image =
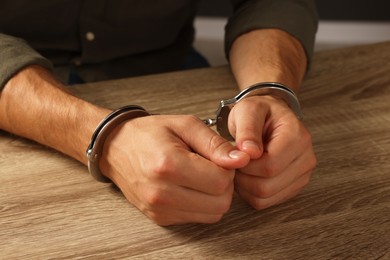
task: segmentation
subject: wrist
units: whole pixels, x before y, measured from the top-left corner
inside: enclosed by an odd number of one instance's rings
[[[299,101],[294,91],[288,87],[280,83],[274,82],[262,82],[253,85],[243,90],[238,94],[234,97],[226,100],[222,100],[218,109],[217,110],[215,123],[218,131],[220,135],[230,140],[233,140],[233,138],[230,134],[228,123],[229,116],[230,112],[236,104],[247,98],[258,96],[267,96],[267,98],[273,97],[273,98],[277,97],[284,101],[291,109],[300,120],[303,117],[301,112],[300,105]]]
[[[102,120],[96,128],[93,134],[92,133],[91,141],[87,149],[86,153],[88,160],[88,168],[91,175],[97,180],[101,182],[110,182],[110,179],[103,175],[100,169],[99,165],[99,161],[103,154],[103,150],[106,140],[112,131],[121,124],[126,121],[136,118],[150,115],[146,110],[141,107],[137,106],[126,106],[118,109],[112,112]]]
[[[275,29],[262,29],[249,32],[237,38],[230,51],[230,61],[233,73],[241,90],[259,82],[278,82],[288,86],[297,92],[306,72],[307,62],[307,58],[304,50],[301,44],[296,38],[281,30]]]

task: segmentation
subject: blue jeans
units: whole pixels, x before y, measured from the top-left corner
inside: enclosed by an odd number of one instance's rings
[[[183,66],[182,67],[183,70],[190,69],[201,68],[206,67],[210,67],[210,65],[206,58],[199,53],[195,48],[191,48],[191,49],[187,57]]]

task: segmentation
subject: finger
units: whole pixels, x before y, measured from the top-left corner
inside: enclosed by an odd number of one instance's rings
[[[302,123],[298,122],[292,124],[284,124],[277,126],[268,140],[265,148],[266,150],[260,159],[253,161],[249,164],[241,169],[243,173],[264,177],[272,177],[279,174],[292,164],[292,162],[296,160],[305,153],[314,155],[312,148],[311,138],[310,135],[304,127]]]
[[[245,153],[239,150],[228,141],[220,136],[215,132],[205,125],[202,121],[195,117],[188,116],[181,118],[180,123],[176,121],[176,127],[174,129],[176,135],[178,136],[195,152],[210,160],[220,166],[229,169],[234,169],[244,167],[249,161],[249,156]]]
[[[311,171],[298,178],[292,185],[287,188],[283,190],[271,197],[266,198],[262,198],[255,196],[251,193],[241,187],[235,187],[238,194],[254,208],[258,210],[264,209],[281,203],[287,200],[296,196],[309,182],[311,174]]]
[[[177,136],[173,134],[166,134],[159,139],[153,144],[160,149],[153,149],[152,152],[145,153],[147,156],[138,157],[137,155],[133,158],[145,174],[139,176],[138,182],[143,183],[152,183],[157,182],[170,183],[213,195],[219,195],[224,194],[233,181],[235,172],[221,167],[204,157],[189,150],[187,145]],[[166,145],[167,143],[172,145]]]
[[[167,165],[162,167],[162,172],[159,173],[168,181],[180,186],[212,195],[220,195],[226,193],[233,181],[235,172],[233,170],[229,170],[222,168],[201,156],[187,151],[183,151],[181,152],[177,152],[176,154]]]
[[[269,178],[260,177],[251,175],[245,174],[238,170],[235,177],[235,184],[248,192],[253,195],[260,198],[267,198],[271,197],[292,185],[298,179],[302,176],[312,171],[316,164],[316,159],[314,153],[311,151],[307,151],[304,155],[300,157],[292,163],[289,167],[279,174],[273,177]]]
[[[165,209],[167,211],[177,210],[194,213],[199,213],[211,215],[224,214],[230,209],[234,187],[233,183],[232,181],[227,190],[224,194],[218,196],[214,196],[190,189],[173,185],[164,185],[163,183],[155,184],[144,191],[146,191],[144,195],[145,200],[143,204],[143,211],[157,211]]]
[[[130,201],[146,215],[159,225],[166,225],[190,223],[214,223],[220,220],[225,212],[227,212],[231,203],[233,191],[233,184],[232,182],[226,194],[216,197],[212,196],[208,196],[199,192],[176,186],[169,186],[165,183],[160,183],[156,182],[152,184],[149,182],[141,184],[137,184],[137,190],[139,190],[135,197],[131,190],[132,187],[128,187],[127,183],[123,186],[119,186],[126,198]],[[115,184],[123,183],[123,179]]]
[[[254,98],[247,98],[233,108],[229,117],[229,128],[235,138],[236,143],[239,149],[245,152],[253,159],[257,159],[261,157],[263,150],[263,133],[264,125],[269,109],[265,104],[260,104],[256,102]]]

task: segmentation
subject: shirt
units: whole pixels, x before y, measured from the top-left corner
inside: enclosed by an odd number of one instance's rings
[[[199,0],[79,0],[75,1],[59,0],[16,0],[10,1],[0,0],[1,9],[0,14],[0,90],[16,72],[29,65],[37,64],[51,69],[51,63],[56,67],[66,66],[75,68],[86,81],[93,81],[170,71],[179,69],[191,47],[194,37],[193,21],[197,10]],[[302,43],[309,59],[312,53],[318,18],[314,0],[231,0],[234,11],[226,26],[225,41],[225,49],[227,56],[234,40],[242,34],[251,30],[265,28],[279,28],[293,35]]]

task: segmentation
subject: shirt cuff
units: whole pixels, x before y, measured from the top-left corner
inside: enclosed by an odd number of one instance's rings
[[[24,68],[30,65],[39,65],[51,71],[52,71],[52,65],[49,60],[46,59],[33,49],[22,39],[3,34],[0,34],[0,91],[2,90],[10,78],[11,78],[18,72]]]
[[[229,52],[232,45],[236,38],[245,33],[253,30],[271,28],[283,30],[298,39],[302,45],[307,55],[308,63],[310,63],[313,53],[315,39],[315,35],[317,31],[318,23],[318,16],[314,0],[291,0],[287,1],[283,0],[259,0],[257,1],[235,1],[240,3],[234,6],[235,10],[234,14],[230,17],[225,28],[225,50],[226,56],[229,60]]]

